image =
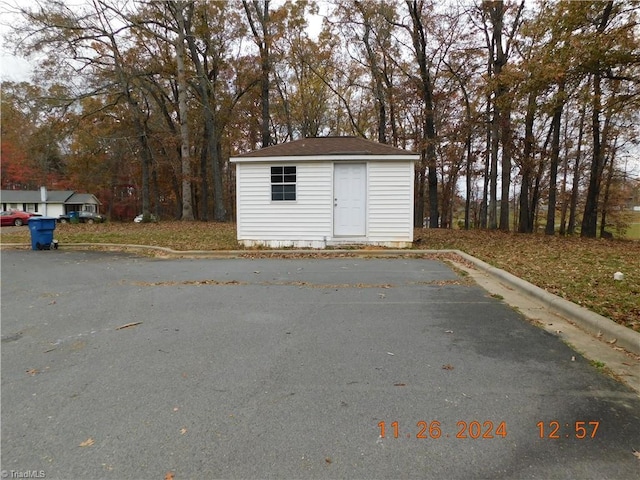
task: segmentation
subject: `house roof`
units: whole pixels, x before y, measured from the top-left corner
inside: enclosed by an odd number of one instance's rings
[[[73,195],[67,199],[65,203],[70,204],[101,204],[97,198],[93,194],[83,193],[73,193]]]
[[[280,158],[285,157],[299,158],[304,157],[322,157],[326,156],[337,157],[349,156],[349,158],[370,156],[379,157],[379,156],[392,157],[415,160],[419,157],[412,152],[388,145],[375,142],[358,137],[348,136],[338,137],[311,137],[268,147],[235,156],[232,159]]]
[[[47,190],[47,198],[46,203],[61,203],[84,204],[88,203],[101,204],[93,194],[81,194],[68,190]],[[0,190],[0,201],[6,203],[28,203],[37,204],[42,203],[40,190]]]

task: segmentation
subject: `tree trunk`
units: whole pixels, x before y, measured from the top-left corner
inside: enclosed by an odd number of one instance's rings
[[[534,140],[533,128],[535,116],[537,94],[532,91],[529,95],[527,106],[527,111],[525,117],[525,132],[523,156],[522,160],[521,171],[522,182],[519,203],[519,222],[518,231],[521,233],[533,233],[533,228],[531,206],[529,197],[530,193],[532,176],[534,165],[534,155],[533,150]]]
[[[141,125],[139,120],[135,123],[138,124],[138,138],[141,144],[142,168],[142,200],[143,220],[150,218],[150,167],[152,163],[152,154],[148,142],[146,128]]]
[[[501,125],[502,163],[501,186],[500,215],[500,220],[499,227],[501,231],[509,231],[510,207],[509,196],[510,198],[511,174],[511,120],[510,118],[511,108],[509,105],[502,113]]]
[[[220,128],[211,102],[215,100],[215,95],[211,94],[212,87],[203,63],[200,58],[194,36],[191,33],[191,22],[187,21],[185,25],[187,34],[186,38],[194,65],[198,76],[197,89],[199,93],[203,110],[205,123],[204,133],[208,158],[210,162],[213,182],[214,221],[221,222],[226,221],[226,209],[224,203],[223,183],[220,162],[219,148]],[[215,83],[218,73],[218,64],[212,66],[211,74]],[[208,199],[208,194],[204,194],[203,199]],[[203,219],[208,220],[207,213]]]
[[[208,170],[208,144],[207,140],[210,136],[205,122],[205,127],[203,130],[203,143],[200,158],[200,181],[201,189],[200,196],[201,206],[198,213],[198,219],[202,221],[208,221],[209,211],[209,193]]]
[[[591,164],[588,189],[582,223],[581,233],[581,237],[590,237],[595,238],[597,233],[598,201],[600,192],[601,175],[604,158],[600,135],[601,133],[600,118],[599,118],[601,107],[601,76],[600,72],[595,72],[593,80],[594,90],[592,120],[593,147],[593,155]]]
[[[499,109],[494,99],[494,112],[491,125],[491,160],[489,178],[490,189],[489,196],[488,219],[488,228],[492,230],[497,229],[497,170],[498,162],[499,140]]]
[[[576,221],[577,203],[579,190],[580,174],[581,154],[584,129],[584,124],[586,113],[586,104],[581,107],[580,120],[578,137],[576,151],[576,157],[573,172],[573,179],[569,213],[569,218],[567,230],[567,235],[573,235],[575,232]]]
[[[423,148],[420,155],[421,156],[418,170],[416,172],[416,179],[415,183],[416,199],[414,213],[414,227],[419,228],[424,227],[424,218],[425,214],[424,209],[425,205],[426,177],[426,150]]]
[[[176,19],[178,28],[178,37],[175,43],[177,70],[177,81],[181,147],[182,202],[182,209],[181,220],[186,221],[190,221],[194,220],[192,200],[191,169],[191,157],[188,118],[187,97],[187,85],[185,61],[185,52],[184,5],[179,2],[172,2],[173,8],[172,9]]]
[[[606,178],[602,206],[601,220],[600,227],[600,238],[606,238],[611,236],[611,233],[606,231],[607,213],[610,195],[610,189],[613,177],[614,170],[614,166],[612,160],[608,165],[608,170]],[[613,155],[611,155],[611,156],[613,160]]]
[[[601,78],[602,74],[600,65],[596,65],[593,77],[593,96],[592,117],[593,153],[590,171],[589,183],[582,223],[581,237],[588,237],[595,238],[597,233],[598,202],[600,193],[600,189],[604,164],[604,150],[601,141],[601,134],[600,115],[602,107],[602,93]],[[598,29],[598,33],[602,33],[606,27],[613,7],[613,0],[606,3]]]
[[[260,25],[262,32],[259,32],[254,18],[250,8],[246,0],[243,0],[243,4],[247,17],[255,42],[258,47],[260,56],[261,76],[261,140],[263,148],[272,144],[270,125],[270,104],[269,100],[271,65],[270,50],[271,46],[269,0],[263,0],[263,5],[261,9],[258,0],[254,0],[253,3],[255,14]]]
[[[564,141],[563,164],[562,168],[563,172],[562,186],[560,195],[561,199],[561,216],[559,233],[562,237],[566,235],[566,223],[568,207],[567,190],[568,167],[569,154],[568,129],[569,122],[565,119],[564,126]]]
[[[422,12],[417,1],[406,0],[407,5],[412,21],[413,27],[411,31],[412,39],[420,73],[421,85],[421,93],[423,104],[423,136],[422,140],[425,146],[426,160],[428,171],[429,224],[430,228],[438,228],[439,224],[438,195],[438,186],[436,164],[436,137],[433,96],[433,87],[427,61],[426,50],[427,43],[422,20]]]
[[[364,25],[365,31],[362,40],[365,46],[369,63],[370,70],[374,84],[374,94],[378,119],[378,143],[387,144],[386,133],[386,105],[383,84],[375,53],[369,44],[371,29],[371,25],[362,11],[364,19]],[[355,5],[362,10],[361,3],[356,0]]]
[[[564,91],[565,85],[563,80],[558,87],[558,91],[554,109],[554,113],[552,121],[553,134],[552,139],[550,170],[549,181],[549,191],[547,217],[547,221],[545,231],[545,235],[555,235],[555,229],[556,198],[557,194],[557,178],[560,144],[561,117],[564,104]]]
[[[488,225],[488,204],[489,182],[491,155],[491,123],[490,119],[491,115],[491,99],[490,95],[487,95],[486,118],[486,126],[485,149],[483,185],[483,191],[482,202],[480,208],[480,226],[482,229],[486,229]]]

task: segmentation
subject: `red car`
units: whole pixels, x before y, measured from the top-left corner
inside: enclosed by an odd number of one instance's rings
[[[35,214],[30,212],[16,211],[2,211],[0,214],[0,225],[5,226],[19,226],[28,224],[29,219],[34,216],[40,216],[39,214]]]

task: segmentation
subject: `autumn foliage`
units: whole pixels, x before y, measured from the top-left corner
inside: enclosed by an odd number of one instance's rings
[[[635,179],[640,175],[636,148],[640,106],[640,41],[637,34],[639,4],[616,1],[542,2],[505,1],[468,3],[419,1],[396,2],[337,0],[333,2],[208,1],[190,0],[182,2],[81,2],[68,9],[64,2],[45,2],[36,9],[26,3],[7,40],[23,54],[38,53],[41,59],[31,83],[3,83],[2,116],[2,188],[32,188],[44,183],[98,194],[110,219],[127,219],[135,212],[152,213],[163,218],[227,221],[234,217],[235,179],[229,156],[307,136],[356,135],[420,153],[415,172],[414,226],[481,228],[531,233],[537,231],[594,237],[619,234],[614,228],[633,205]]]

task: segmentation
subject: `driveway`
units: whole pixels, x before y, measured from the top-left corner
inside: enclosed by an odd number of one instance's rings
[[[636,478],[640,469],[640,401],[633,391],[615,381],[552,335],[529,323],[518,313],[441,262],[422,259],[272,259],[156,260],[119,253],[51,251],[2,251],[2,310],[2,469],[8,478],[24,478],[24,472],[47,479],[322,478],[508,478]]]

